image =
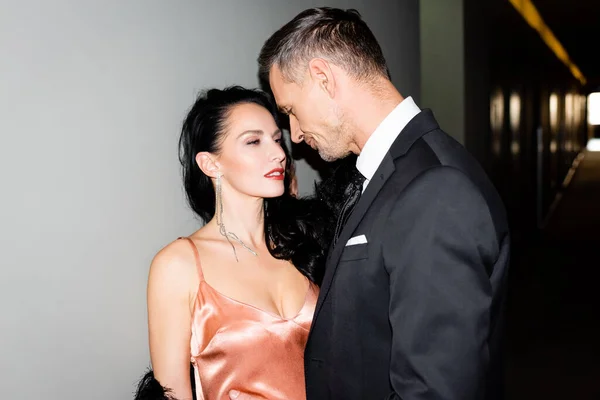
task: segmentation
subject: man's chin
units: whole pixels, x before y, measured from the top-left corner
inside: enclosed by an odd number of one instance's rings
[[[317,149],[319,155],[322,160],[326,162],[333,162],[341,158],[341,157],[326,153]]]

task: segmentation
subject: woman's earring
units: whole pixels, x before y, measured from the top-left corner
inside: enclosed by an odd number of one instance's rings
[[[217,174],[216,181],[216,192],[215,190],[216,197],[216,201],[217,221],[219,221],[219,217],[223,216],[222,215],[222,211],[220,213],[219,210],[222,210],[222,174],[220,172]]]
[[[257,257],[257,253],[249,247],[233,233],[227,231],[223,221],[223,212],[222,189],[222,173],[218,171],[216,179],[216,188],[215,193],[216,197],[215,202],[215,209],[216,219],[220,234],[226,238],[230,244],[233,250],[236,261],[240,262],[239,261],[235,247],[230,239],[234,240],[240,244],[251,253]]]

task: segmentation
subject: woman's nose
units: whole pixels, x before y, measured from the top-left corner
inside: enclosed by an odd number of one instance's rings
[[[274,146],[273,146],[271,159],[274,161],[279,162],[283,162],[286,158],[285,152],[282,147],[282,145],[280,145],[276,142],[274,142]],[[283,137],[281,140],[284,141]]]

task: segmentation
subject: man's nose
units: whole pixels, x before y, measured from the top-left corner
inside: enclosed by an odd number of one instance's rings
[[[290,132],[292,141],[296,143],[300,143],[304,138],[304,134],[300,128],[299,125],[298,121],[295,116],[291,115],[289,116],[290,122]]]

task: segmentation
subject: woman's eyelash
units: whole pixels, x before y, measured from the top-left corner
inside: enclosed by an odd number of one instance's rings
[[[247,145],[256,145],[260,143],[260,139],[255,139],[255,140],[248,142],[247,141]],[[278,138],[273,140],[275,140],[275,142],[280,143],[283,141],[283,138]]]

